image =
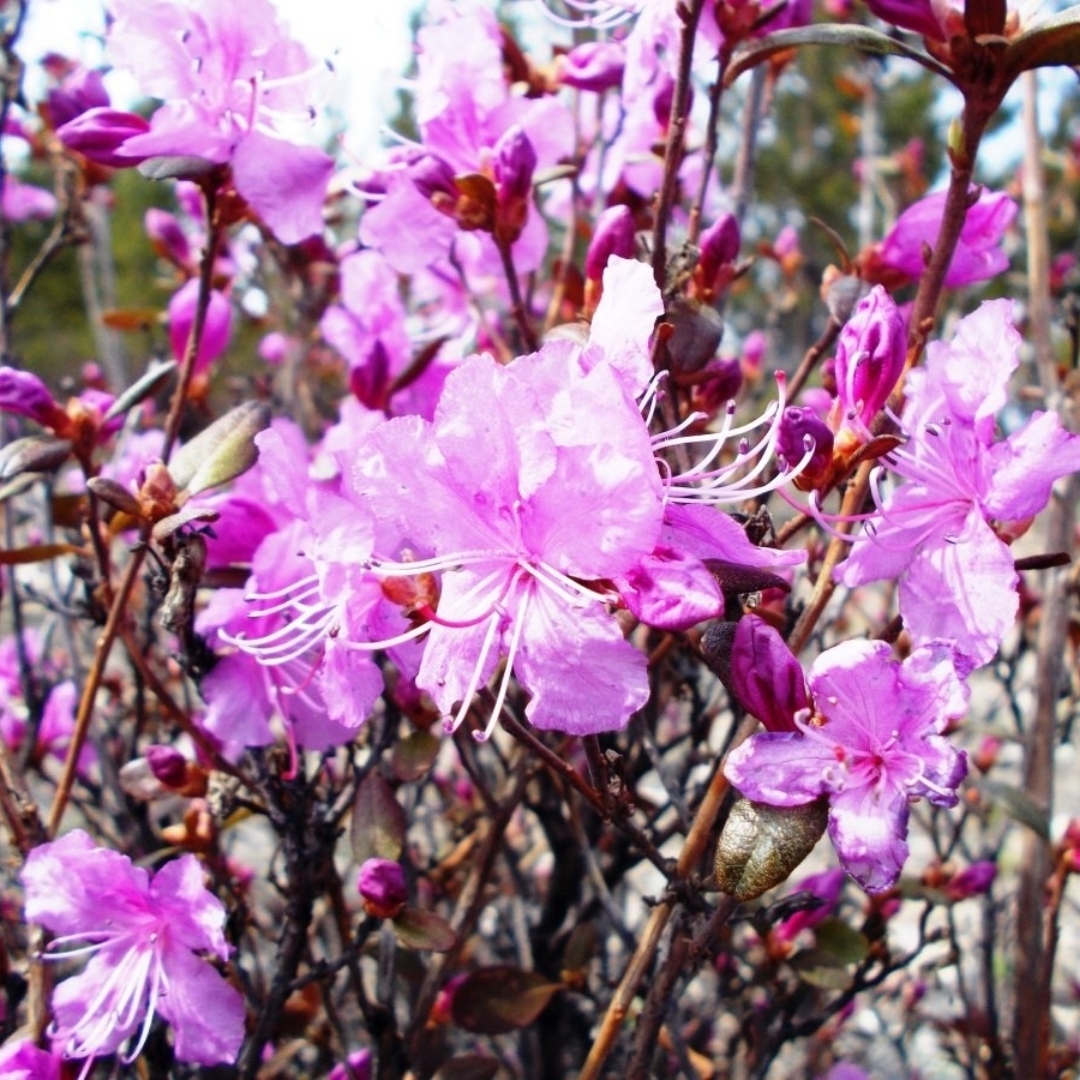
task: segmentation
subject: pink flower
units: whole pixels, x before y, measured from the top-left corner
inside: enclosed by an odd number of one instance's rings
[[[108,35],[109,55],[115,66],[131,70],[143,92],[166,101],[151,118],[149,131],[126,139],[115,152],[133,164],[151,157],[197,157],[216,164],[230,163],[236,188],[282,242],[292,244],[322,230],[322,200],[334,164],[323,151],[296,143],[295,137],[311,125],[326,67],[312,62],[305,50],[286,35],[269,0],[252,0],[241,9],[222,0],[113,0],[110,6],[115,18]]]
[[[0,1074],[8,1080],[62,1080],[62,1059],[54,1053],[40,1049],[29,1040],[11,1038],[0,1047]]]
[[[944,283],[947,287],[955,288],[987,280],[1008,269],[1009,259],[1000,246],[1002,237],[1017,215],[1018,206],[1007,194],[989,192],[982,188],[976,202],[970,207]],[[939,192],[922,198],[902,213],[880,246],[880,261],[886,267],[916,281],[925,269],[925,250],[937,241],[945,205],[946,192]]]
[[[910,800],[922,797],[944,808],[957,804],[956,788],[966,773],[966,757],[941,736],[949,722],[964,715],[968,694],[955,669],[951,650],[939,644],[916,648],[902,664],[895,660],[887,643],[850,640],[826,651],[813,662],[808,682],[813,708],[796,716],[796,732],[756,734],[730,754],[724,769],[729,780],[748,798],[778,807],[802,806],[824,796],[829,800],[829,835],[845,869],[867,892],[882,892],[894,886],[908,853],[906,838]]]
[[[85,832],[78,830],[32,850],[22,872],[26,918],[54,933],[50,956],[92,955],[84,971],[58,984],[51,1003],[55,1021],[50,1035],[68,1057],[91,1059],[116,1052],[133,1035],[138,1037],[126,1060],[136,1059],[158,1013],[174,1026],[176,1058],[204,1065],[234,1062],[244,1037],[244,1006],[240,994],[198,953],[205,950],[219,961],[227,960],[230,951],[223,934],[226,913],[220,901],[204,888],[202,870],[195,856],[187,855],[165,865],[154,876],[119,854],[96,846]]]
[[[1008,378],[1019,362],[1020,337],[1012,323],[1012,301],[989,301],[961,321],[951,343],[931,343],[925,368],[909,374],[909,399],[902,418],[910,442],[886,458],[888,466],[905,481],[890,496],[877,495],[880,514],[856,541],[847,560],[837,568],[837,578],[849,587],[898,576],[900,611],[916,642],[945,637],[976,665],[987,664],[1014,621],[1019,604],[1012,553],[998,534],[1012,535],[1047,504],[1054,480],[1080,468],[1080,437],[1066,433],[1055,413],[1036,413],[1020,431],[995,442],[995,416],[1004,403]]]

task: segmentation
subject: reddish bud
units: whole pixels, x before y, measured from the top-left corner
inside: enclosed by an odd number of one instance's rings
[[[590,281],[600,281],[611,257],[632,258],[634,253],[635,233],[632,213],[626,205],[616,205],[606,209],[597,217],[596,227],[585,258],[585,276]]]
[[[878,285],[860,302],[839,336],[835,359],[835,373],[838,397],[847,418],[854,420],[859,428],[866,429],[888,398],[903,370],[906,358],[906,325],[898,307],[882,286]]]
[[[699,269],[702,279],[707,285],[711,285],[715,280],[722,267],[732,264],[737,259],[741,242],[741,235],[737,219],[730,212],[720,216],[714,224],[702,233],[700,243],[701,254],[699,262]]]
[[[809,708],[810,701],[802,668],[778,632],[761,619],[749,614],[737,623],[732,644],[730,688],[744,708],[759,719],[770,732],[796,731],[794,720],[796,713]]]
[[[789,468],[794,468],[810,453],[810,459],[798,478],[800,490],[809,490],[819,485],[827,476],[831,467],[834,444],[833,434],[826,423],[810,408],[794,406],[785,409],[778,430],[776,447],[777,453]]]
[[[0,370],[0,410],[14,413],[29,418],[46,427],[55,428],[65,415],[42,380],[34,374],[3,366]]]
[[[60,127],[56,133],[61,142],[67,147],[80,153],[95,163],[113,167],[135,167],[143,160],[137,156],[127,156],[118,152],[123,144],[130,138],[150,131],[150,124],[139,115],[106,107],[97,107],[88,110]]]
[[[151,771],[156,779],[165,786],[173,788],[180,788],[184,783],[186,778],[187,762],[183,754],[173,747],[161,745],[152,745],[146,751],[145,755]]]

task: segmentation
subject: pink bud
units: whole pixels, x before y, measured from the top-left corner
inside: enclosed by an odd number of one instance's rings
[[[230,339],[232,314],[230,302],[222,293],[215,289],[210,294],[204,327],[194,368],[197,373],[203,371],[224,352]],[[181,362],[185,355],[194,321],[199,292],[199,282],[192,278],[173,297],[168,306],[168,323],[170,343],[175,358]]]
[[[865,430],[883,406],[903,371],[906,358],[906,325],[897,306],[882,286],[878,285],[860,301],[853,315],[839,335],[835,360],[835,373],[838,397],[846,417],[856,421],[858,426]]]
[[[49,116],[53,129],[58,128],[93,108],[107,108],[110,104],[110,99],[103,82],[102,73],[93,69],[79,68],[62,80],[61,86],[48,91],[47,98]]]
[[[288,357],[290,349],[290,338],[278,331],[272,331],[262,338],[257,348],[258,355],[266,362],[274,365],[281,364]]]
[[[738,622],[734,635],[731,653],[731,689],[742,706],[772,732],[793,732],[797,730],[794,723],[795,713],[809,708],[810,701],[802,668],[778,632],[762,619],[748,614]]]
[[[564,84],[580,90],[602,92],[620,85],[626,60],[625,48],[622,43],[611,41],[593,41],[576,46],[562,58],[563,62],[559,70],[559,79]]]
[[[702,279],[708,284],[712,283],[722,267],[734,263],[738,256],[741,240],[740,230],[737,219],[730,212],[720,216],[714,224],[702,233],[700,244],[701,254],[699,264]]]
[[[632,212],[626,205],[616,205],[606,209],[597,217],[596,228],[585,257],[585,274],[587,279],[594,281],[602,280],[603,273],[611,257],[631,258],[634,252],[635,234]]]
[[[137,156],[123,155],[117,151],[128,138],[148,132],[151,128],[147,121],[136,114],[105,107],[97,107],[88,110],[60,127],[56,133],[63,144],[99,164],[114,167],[132,167],[138,165],[142,159]]]
[[[867,0],[867,5],[873,14],[884,21],[898,28],[908,30],[934,40],[944,40],[944,32],[935,12],[931,0]]]
[[[395,861],[381,858],[371,858],[364,862],[359,871],[358,889],[367,913],[375,918],[392,919],[401,911],[407,899],[407,889],[403,870],[400,864]]]
[[[979,861],[969,866],[953,877],[946,887],[947,894],[955,901],[961,900],[988,892],[996,876],[996,864],[991,861]]]
[[[156,251],[175,265],[185,269],[191,266],[191,251],[189,242],[175,215],[157,208],[149,208],[144,217],[144,228]]]
[[[147,748],[145,755],[151,771],[156,779],[166,787],[175,788],[183,786],[187,773],[187,762],[183,754],[171,746],[159,745],[153,745]]]
[[[776,451],[790,469],[799,464],[807,453],[811,453],[811,459],[800,475],[812,487],[823,479],[831,464],[834,446],[833,434],[827,425],[813,409],[794,406],[785,409],[777,434]]]
[[[348,1056],[345,1063],[336,1064],[329,1074],[328,1080],[371,1080],[371,1052],[365,1049],[353,1053]]]
[[[35,375],[3,365],[0,369],[0,410],[10,412],[27,417],[44,426],[53,427],[58,413],[62,412],[43,381]]]
[[[506,243],[512,243],[518,239],[524,227],[532,201],[532,183],[537,161],[536,149],[522,127],[514,124],[500,137],[493,150],[492,166],[497,189],[496,222],[495,230],[497,238]]]
[[[442,159],[430,154],[424,154],[408,166],[408,175],[419,192],[429,199],[439,193],[451,196],[456,202],[458,193],[454,180],[454,170]]]

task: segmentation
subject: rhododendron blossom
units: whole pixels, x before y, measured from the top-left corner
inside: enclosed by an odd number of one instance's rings
[[[174,1027],[176,1057],[205,1066],[234,1061],[244,1036],[243,998],[198,952],[206,951],[221,962],[227,960],[230,951],[223,934],[225,908],[203,885],[203,872],[196,857],[186,854],[151,875],[124,856],[95,845],[86,833],[77,829],[58,840],[37,846],[29,855],[21,875],[25,890],[25,917],[55,934],[46,957],[91,955],[84,971],[61,982],[52,995],[55,1023],[50,1036],[67,1057],[88,1059],[81,1075],[87,1075],[94,1058],[116,1052],[130,1037],[136,1041],[126,1061],[139,1055],[158,1013]]]
[[[724,767],[728,779],[748,798],[774,806],[795,807],[826,796],[829,801],[829,835],[845,869],[868,892],[882,892],[895,884],[908,853],[906,838],[910,800],[922,797],[939,806],[956,805],[956,788],[966,773],[966,757],[942,736],[947,725],[964,714],[969,693],[955,670],[952,651],[940,643],[916,648],[901,665],[887,643],[851,640],[827,650],[814,661],[807,680],[813,708],[796,714],[796,731],[758,733],[731,753]]]
[[[947,637],[977,665],[988,663],[1014,620],[1019,603],[1012,555],[1001,535],[1015,535],[1046,505],[1054,480],[1080,468],[1080,437],[1066,433],[1055,413],[1036,413],[1023,428],[1003,440],[995,441],[994,417],[1005,400],[1006,382],[1019,362],[1020,338],[1012,323],[1012,301],[990,301],[961,321],[951,342],[930,344],[925,368],[909,373],[909,398],[901,421],[910,441],[885,459],[889,468],[905,481],[889,496],[878,495],[880,513],[855,542],[850,556],[837,570],[837,578],[849,587],[898,576],[900,611],[916,642]]]

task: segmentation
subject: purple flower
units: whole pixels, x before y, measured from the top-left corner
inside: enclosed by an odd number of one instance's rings
[[[3,365],[0,369],[0,410],[17,414],[33,420],[43,426],[52,427],[66,419],[66,415],[54,399],[44,382],[36,375]]]
[[[1007,194],[989,192],[982,188],[976,202],[970,207],[944,283],[948,287],[955,288],[987,280],[1008,269],[1009,259],[999,244],[1018,213],[1017,204]],[[925,250],[937,241],[945,206],[946,192],[938,192],[921,199],[902,213],[880,246],[879,257],[883,265],[911,280],[918,280],[925,268]]]
[[[899,609],[916,642],[945,637],[976,665],[987,664],[1014,621],[1019,604],[1012,553],[999,535],[1012,523],[1025,523],[1047,505],[1054,480],[1080,468],[1080,437],[1066,433],[1055,413],[1038,413],[1021,429],[1002,441],[995,441],[995,416],[1005,401],[1007,379],[1019,363],[1020,336],[1012,324],[1012,301],[989,301],[959,323],[952,343],[931,343],[925,368],[909,373],[909,397],[902,418],[910,442],[885,458],[889,468],[905,481],[890,496],[876,495],[881,514],[855,542],[847,560],[837,568],[836,578],[849,587],[887,578],[900,578]]]
[[[68,1057],[92,1058],[113,1053],[133,1035],[137,1039],[127,1061],[139,1055],[157,1012],[174,1026],[176,1058],[205,1065],[234,1062],[244,1036],[244,1006],[240,994],[198,953],[204,951],[225,962],[230,951],[223,934],[226,913],[220,901],[204,888],[202,870],[195,856],[187,855],[165,865],[154,876],[119,854],[96,846],[85,832],[78,830],[32,850],[22,872],[26,919],[38,923],[56,935],[51,944],[53,958],[65,955],[61,950],[92,956],[83,972],[60,983],[53,994],[53,1040]]]
[[[610,40],[585,42],[572,48],[562,58],[557,70],[559,82],[574,88],[598,93],[619,86],[622,80],[626,59],[625,48],[622,43]]]
[[[748,798],[774,806],[800,806],[826,796],[829,801],[829,834],[845,869],[869,893],[885,891],[895,884],[908,853],[906,838],[910,799],[924,797],[938,806],[955,806],[957,786],[966,773],[966,757],[941,736],[949,722],[964,715],[968,694],[954,667],[952,650],[939,644],[916,648],[902,664],[894,659],[887,643],[852,640],[825,651],[813,663],[808,681],[814,711],[796,719],[797,733],[758,733],[730,754],[724,770],[729,780]]]
[[[896,27],[908,30],[934,40],[945,41],[945,33],[936,11],[938,5],[929,0],[866,0],[868,8],[874,15]]]
[[[282,242],[292,244],[322,230],[322,203],[333,162],[323,151],[293,141],[296,135],[310,127],[327,70],[286,35],[269,0],[252,0],[241,9],[218,0],[112,0],[111,9],[115,17],[108,36],[109,55],[115,66],[131,70],[143,92],[166,101],[151,118],[149,131],[126,139],[116,153],[134,163],[153,157],[197,157],[216,164],[230,163],[236,188]]]
[[[139,115],[105,106],[97,106],[86,111],[66,122],[57,131],[57,136],[65,146],[82,154],[93,162],[112,167],[129,167],[138,163],[138,159],[121,152],[121,148],[130,138],[150,132],[150,124]]]
[[[93,108],[109,107],[110,103],[109,95],[105,88],[102,73],[98,70],[79,67],[64,78],[59,86],[49,90],[46,98],[49,116],[53,129],[58,128]]]
[[[62,1080],[62,1059],[53,1052],[40,1049],[29,1040],[12,1038],[0,1047],[0,1074],[8,1080]]]

